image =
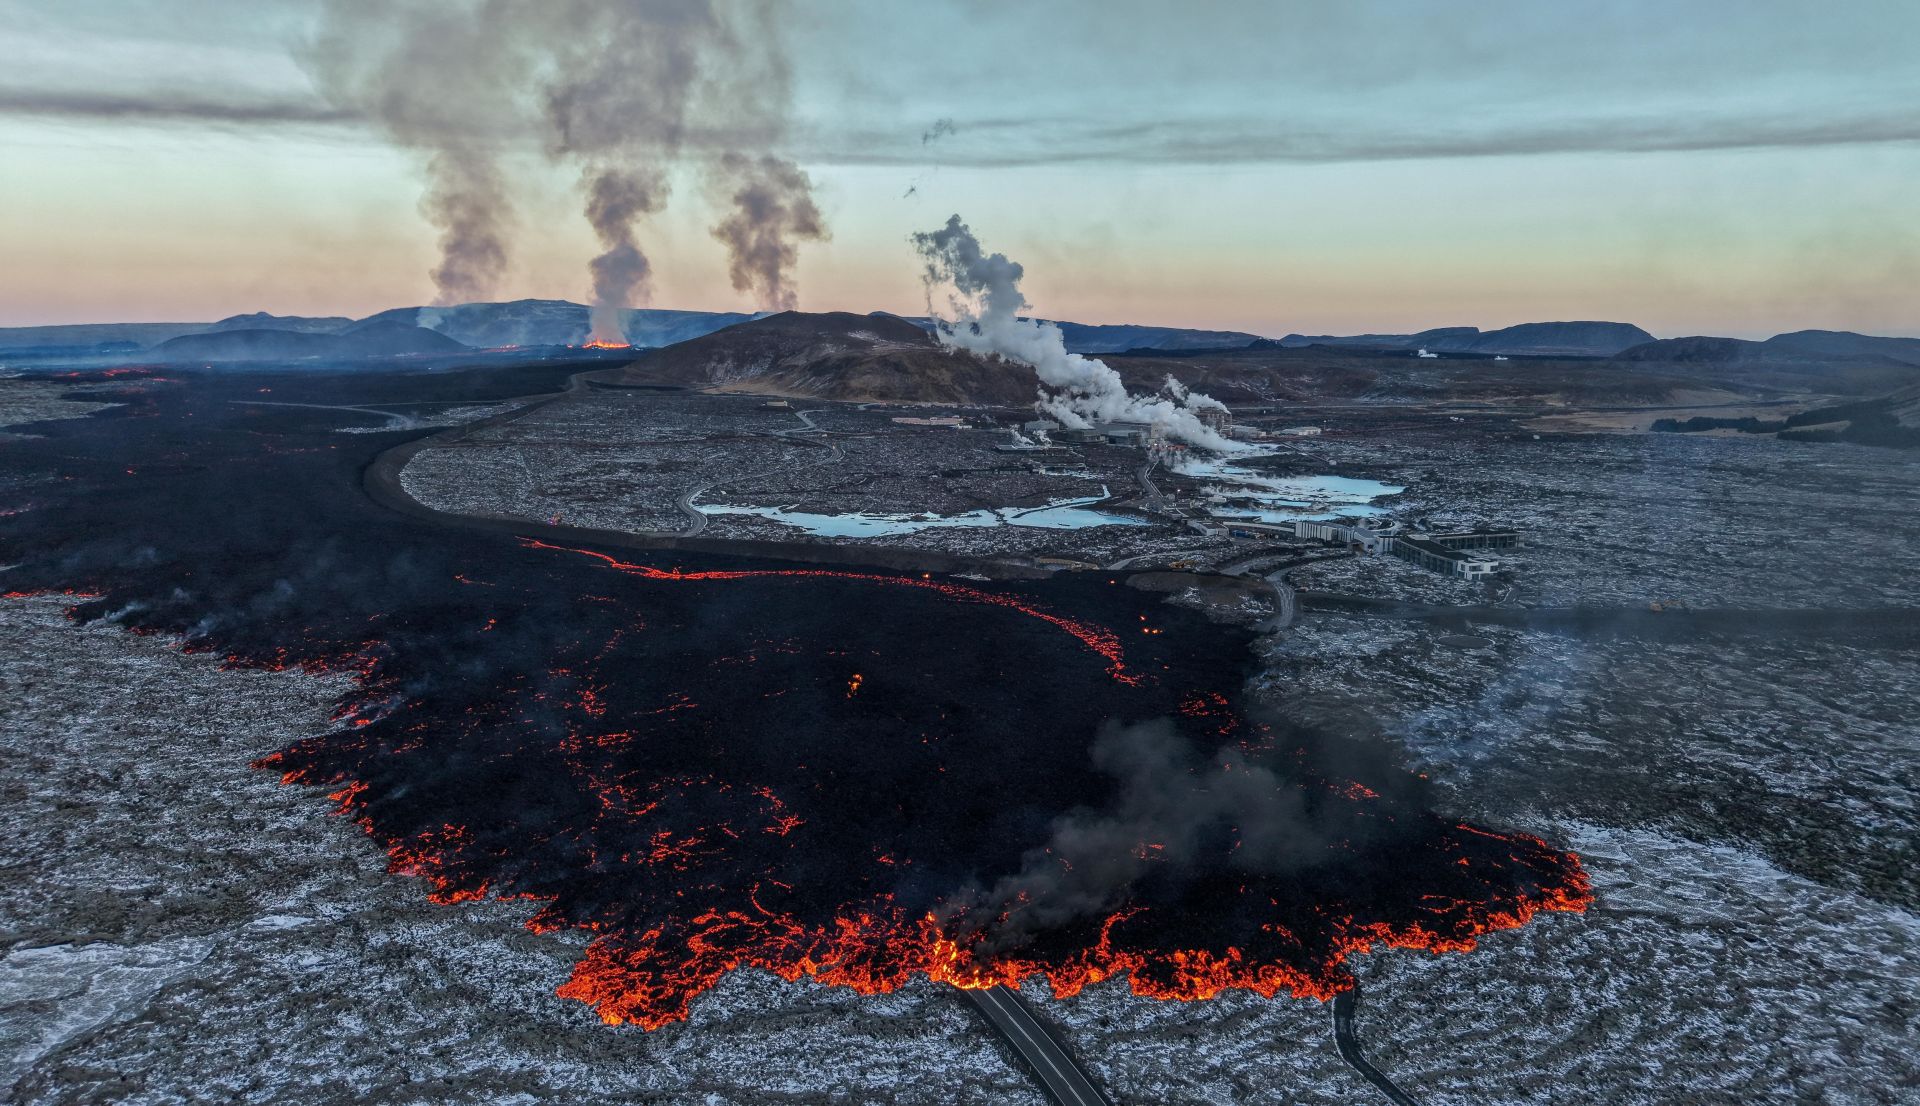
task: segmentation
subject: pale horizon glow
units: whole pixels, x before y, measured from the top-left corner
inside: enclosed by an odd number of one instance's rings
[[[1906,118],[1920,91],[1920,6],[1868,0],[1831,12],[1792,2],[1619,3],[1597,12],[1513,2],[1462,7],[1405,1],[1199,4],[1183,16],[1157,4],[887,3],[825,0],[788,34],[798,99],[790,151],[812,173],[833,240],[801,248],[800,308],[920,314],[927,307],[908,236],[960,213],[988,246],[1024,262],[1035,315],[1076,321],[1232,329],[1276,337],[1589,318],[1637,323],[1661,337],[1705,333],[1750,338],[1809,328],[1920,335],[1920,230],[1911,213],[1920,170],[1920,126]],[[162,14],[128,0],[0,1],[0,131],[9,154],[0,194],[0,326],[126,321],[204,322],[243,312],[355,316],[432,300],[433,232],[419,216],[417,164],[356,120],[330,118],[292,52],[319,7],[308,0],[185,0]],[[591,242],[568,177],[530,150],[516,162],[521,230],[501,298],[585,299]],[[748,311],[707,231],[715,216],[688,168],[667,211],[642,232],[658,273],[653,307]],[[941,118],[954,132],[921,141]]]

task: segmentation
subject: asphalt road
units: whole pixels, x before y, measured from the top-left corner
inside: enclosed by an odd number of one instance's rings
[[[386,429],[403,430],[415,428],[419,423],[411,416],[364,406],[340,405],[251,400],[234,400],[233,403],[250,406],[265,406],[305,408],[356,412],[380,417],[386,419],[388,423]]]
[[[1353,1020],[1357,999],[1357,986],[1337,995],[1332,1005],[1332,1016],[1337,1048],[1343,1059],[1347,1062],[1397,1106],[1418,1106],[1417,1102],[1393,1084],[1390,1079],[1367,1061],[1361,1053],[1353,1026]]]
[[[1136,471],[1135,476],[1148,508],[1156,511],[1164,506],[1164,495],[1152,479],[1150,474],[1156,462],[1150,459]]]
[[[1049,1099],[1060,1106],[1113,1106],[1112,1101],[1103,1094],[1064,1046],[1012,990],[1002,987],[963,991],[1034,1073]]]
[[[1290,628],[1297,616],[1296,590],[1285,580],[1284,571],[1277,571],[1266,577],[1267,582],[1273,587],[1276,599],[1276,614],[1260,627],[1267,632],[1276,632]]]

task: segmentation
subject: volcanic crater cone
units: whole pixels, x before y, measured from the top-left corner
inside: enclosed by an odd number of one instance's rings
[[[619,383],[674,386],[713,392],[745,392],[841,401],[1021,405],[1032,402],[1037,386],[1031,367],[945,347],[918,325],[891,314],[815,313],[788,311],[728,327],[720,331],[645,354],[620,374]]]

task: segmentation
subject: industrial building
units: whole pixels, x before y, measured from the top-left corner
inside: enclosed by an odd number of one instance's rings
[[[1232,528],[1258,532],[1287,532],[1298,538],[1345,545],[1364,553],[1388,553],[1434,572],[1475,580],[1489,575],[1499,568],[1500,560],[1467,550],[1514,548],[1520,538],[1516,531],[1485,528],[1444,533],[1403,532],[1400,523],[1383,516],[1372,516],[1356,520],[1296,520],[1285,524],[1231,523]]]
[[[1518,544],[1519,536],[1516,531],[1479,527],[1472,530],[1429,534],[1426,539],[1445,548],[1454,550],[1477,549],[1510,549]]]
[[[1446,547],[1428,537],[1401,535],[1393,538],[1388,553],[1426,569],[1445,575],[1454,575],[1470,580],[1480,579],[1493,573],[1499,566],[1498,560]]]
[[[1116,421],[1085,428],[1030,429],[1029,433],[1044,433],[1055,442],[1074,445],[1103,444],[1143,447],[1154,445],[1164,439],[1160,429],[1149,423]],[[1029,422],[1028,427],[1036,426]]]
[[[1499,570],[1500,560],[1472,550],[1514,548],[1520,539],[1516,531],[1487,528],[1441,533],[1407,532],[1400,523],[1382,514],[1359,518],[1308,519],[1268,522],[1252,518],[1219,517],[1189,521],[1188,527],[1204,535],[1247,539],[1285,537],[1347,547],[1358,553],[1387,553],[1433,572],[1478,581]]]

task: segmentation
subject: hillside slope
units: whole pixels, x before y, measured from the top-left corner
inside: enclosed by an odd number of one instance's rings
[[[1651,334],[1632,324],[1598,321],[1524,323],[1485,333],[1474,327],[1441,327],[1410,334],[1379,333],[1345,336],[1290,334],[1277,343],[1284,348],[1301,348],[1315,345],[1372,350],[1426,350],[1439,353],[1467,353],[1493,356],[1606,357],[1654,340]]]
[[[391,322],[362,325],[342,334],[270,329],[244,329],[213,331],[174,338],[157,345],[149,354],[157,360],[178,362],[224,362],[322,359],[335,360],[369,357],[455,353],[468,347],[432,330]]]
[[[887,314],[787,312],[740,324],[715,333],[644,354],[621,374],[626,383],[676,386],[706,391],[743,392],[834,400],[1003,404],[1022,405],[1033,401],[1038,385],[1030,367],[948,350],[912,322]]]

